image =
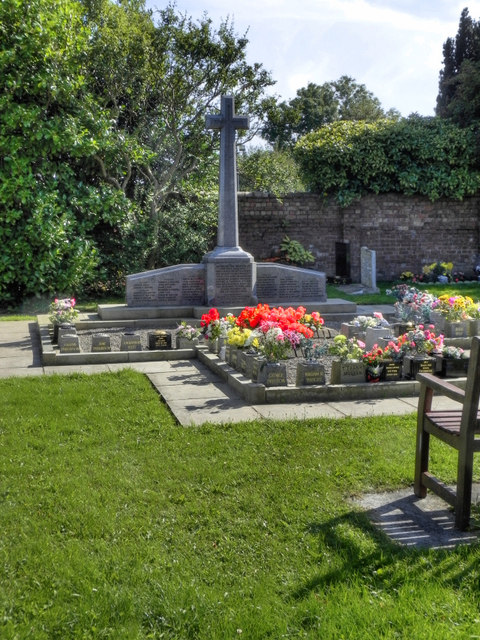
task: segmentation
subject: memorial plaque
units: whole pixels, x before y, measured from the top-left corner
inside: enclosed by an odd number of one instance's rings
[[[194,265],[180,265],[127,276],[126,297],[128,306],[137,307],[203,305],[205,301],[205,267],[202,263]]]
[[[60,353],[64,353],[68,354],[75,353],[80,353],[79,339],[78,335],[74,334],[64,334],[59,337],[59,345]]]
[[[317,362],[299,362],[297,365],[296,386],[317,385],[325,385],[325,367]]]
[[[121,351],[141,351],[141,343],[140,336],[132,332],[127,332],[121,336]]]
[[[150,350],[164,350],[172,348],[172,338],[171,334],[163,330],[156,330],[148,333],[148,345]]]
[[[269,303],[281,303],[303,302],[322,302],[326,300],[326,280],[325,273],[311,270],[267,263],[257,263],[256,293],[259,300]]]
[[[208,294],[211,294],[214,288],[213,296],[209,295],[209,299],[214,305],[231,304],[246,305],[250,303],[252,294],[253,284],[253,274],[254,264],[249,262],[231,263],[214,262],[208,265],[209,275],[209,285],[211,289]]]
[[[109,334],[92,334],[92,340],[91,351],[95,353],[98,352],[111,352],[111,342]]]
[[[258,377],[258,382],[265,385],[266,387],[287,386],[287,378],[286,365],[282,363],[265,363],[261,368]]]

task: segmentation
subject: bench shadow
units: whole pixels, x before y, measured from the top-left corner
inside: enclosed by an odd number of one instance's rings
[[[386,582],[390,591],[403,584],[404,575],[396,569],[398,562],[408,558],[408,572],[410,577],[438,579],[457,587],[465,578],[478,570],[476,557],[467,563],[462,553],[463,562],[459,563],[457,553],[451,549],[459,544],[433,545],[434,537],[429,539],[419,525],[416,530],[419,544],[406,544],[390,535],[397,525],[391,528],[388,533],[372,520],[372,513],[368,512],[351,511],[343,515],[323,522],[311,522],[306,529],[309,534],[317,537],[321,558],[328,558],[330,549],[337,559],[334,563],[334,567],[327,563],[318,574],[295,589],[291,596],[296,599],[305,599],[312,593],[346,581],[355,581],[356,577],[361,581],[368,575],[373,589],[381,589]],[[400,500],[390,505],[401,512],[406,505],[407,518],[410,514],[411,501]],[[429,517],[432,528],[440,526],[437,521],[439,514],[433,511]],[[478,536],[471,536],[467,543],[478,542]],[[403,531],[402,538],[405,530],[402,524],[398,531]],[[430,555],[432,547],[435,551],[435,556]],[[415,537],[409,532],[410,540]]]

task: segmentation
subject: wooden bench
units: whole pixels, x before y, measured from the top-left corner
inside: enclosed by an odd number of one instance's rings
[[[479,410],[480,380],[480,336],[472,338],[470,359],[465,390],[459,388],[430,374],[418,374],[416,379],[421,383],[418,410],[414,492],[417,497],[426,498],[427,488],[434,492],[455,508],[455,526],[463,531],[469,524],[471,509],[473,465],[473,453],[480,451]],[[429,454],[430,436],[434,436],[458,451],[456,490],[451,489],[429,472]],[[432,410],[432,399],[435,392],[459,403],[459,410]]]

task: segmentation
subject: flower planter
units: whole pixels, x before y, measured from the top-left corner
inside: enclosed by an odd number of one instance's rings
[[[466,321],[452,322],[447,322],[446,320],[443,330],[444,336],[447,338],[458,338],[467,337],[468,334],[467,323]]]
[[[349,339],[354,337],[360,340],[365,341],[365,333],[359,325],[355,325],[348,323],[342,323],[341,326],[340,333],[344,335]]]
[[[365,368],[362,361],[350,360],[343,361],[337,360],[332,360],[331,380],[331,384],[344,384],[365,382]]]
[[[391,327],[367,327],[366,331],[365,340],[365,350],[369,351],[373,348],[375,344],[379,345],[379,340],[385,336],[390,335]]]
[[[435,358],[428,356],[405,356],[403,360],[403,373],[404,377],[415,380],[417,373],[434,373],[436,361]]]
[[[190,349],[194,348],[195,345],[198,344],[198,338],[189,339],[184,337],[176,337],[176,348],[179,349]]]
[[[382,375],[382,381],[396,381],[402,379],[403,371],[402,362],[396,362],[392,360],[390,361],[385,361],[383,370]]]
[[[300,362],[297,364],[296,377],[296,386],[321,385],[325,385],[325,367],[319,363],[315,362]]]
[[[253,361],[251,374],[251,378],[253,382],[258,382],[258,379],[261,367],[266,362],[264,357],[262,356],[256,356]]]
[[[218,339],[210,339],[206,341],[208,349],[211,353],[218,353],[219,347]]]
[[[256,358],[258,358],[258,354],[254,352],[250,353],[248,351],[242,353],[243,369],[242,371],[246,378],[252,378],[252,372],[254,364]]]
[[[480,319],[469,319],[467,322],[468,331],[468,335],[472,337],[476,335],[480,335]]]
[[[57,324],[56,323],[57,331],[57,341],[59,342],[61,337],[64,335],[69,335],[76,334],[77,332],[74,324],[72,323],[65,322]]]
[[[287,377],[286,364],[278,362],[273,363],[269,362],[264,362],[260,369],[258,376],[258,382],[265,385],[265,387],[270,387],[287,386]]]
[[[238,347],[235,345],[228,345],[228,351],[226,354],[226,360],[229,365],[233,368],[237,367],[236,366],[238,355]]]
[[[432,311],[430,315],[431,321],[435,326],[436,332],[442,332],[444,331],[445,323],[445,318],[440,312],[436,311]]]
[[[466,377],[468,369],[469,363],[469,358],[461,359],[445,358],[441,358],[441,367],[437,374],[442,377]]]

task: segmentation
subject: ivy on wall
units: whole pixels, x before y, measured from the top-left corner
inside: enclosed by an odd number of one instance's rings
[[[475,194],[480,186],[480,167],[478,145],[478,131],[476,126],[461,128],[455,124],[439,118],[413,115],[406,119],[396,120],[383,119],[372,123],[361,121],[337,121],[301,138],[296,145],[294,152],[302,171],[304,180],[312,191],[336,198],[341,205],[346,206],[362,195],[395,192],[411,195],[423,195],[434,201],[442,197],[458,199]]]

